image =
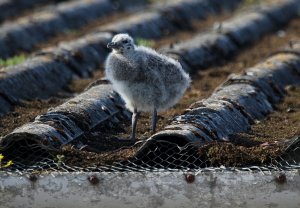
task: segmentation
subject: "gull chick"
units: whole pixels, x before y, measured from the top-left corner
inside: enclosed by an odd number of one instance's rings
[[[169,57],[158,53],[152,49],[142,46],[136,46],[132,38],[127,34],[118,34],[113,37],[112,42],[108,43],[107,47],[113,49],[106,60],[105,69],[106,76],[112,84],[115,91],[119,93],[124,100],[128,109],[133,113],[132,118],[132,131],[130,139],[135,140],[135,136],[137,120],[140,112],[152,112],[152,121],[151,132],[154,133],[156,128],[157,116],[157,112],[162,112],[176,104],[189,86],[191,81],[189,76],[183,69],[179,62]]]

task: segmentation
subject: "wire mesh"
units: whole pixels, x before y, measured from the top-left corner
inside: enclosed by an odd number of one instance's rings
[[[167,141],[158,141],[154,140],[145,148],[141,151],[140,147],[143,142],[139,142],[132,146],[128,147],[124,147],[113,151],[102,153],[94,153],[82,151],[68,145],[67,150],[59,151],[55,150],[51,151],[43,149],[39,145],[25,141],[9,148],[2,152],[6,159],[2,161],[3,165],[7,160],[12,160],[14,164],[1,170],[10,173],[23,174],[61,172],[96,172],[133,171],[143,172],[152,171],[190,171],[197,172],[230,170],[235,171],[287,171],[293,169],[300,169],[300,137],[295,137],[286,143],[260,148],[266,153],[263,157],[256,152],[250,153],[247,148],[242,149],[229,142],[211,142],[204,146],[200,146],[196,143],[189,143],[183,146]],[[228,152],[232,150],[232,154],[225,154],[224,149]]]

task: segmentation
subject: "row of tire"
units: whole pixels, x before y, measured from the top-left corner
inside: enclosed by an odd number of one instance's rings
[[[0,17],[0,22],[4,21],[10,18],[18,16],[19,14],[24,12],[26,11],[30,11],[32,8],[33,7],[44,5],[44,4],[47,5],[51,3],[56,3],[61,1],[63,0],[28,0],[24,1],[20,0],[5,0],[0,2],[0,12],[1,10]]]
[[[90,22],[118,12],[131,10],[133,5],[138,5],[136,4],[132,4],[135,0],[126,1],[127,3],[123,1],[103,0],[79,0],[77,1],[73,1],[63,2],[43,10],[44,11],[33,13],[33,14],[16,20],[12,22],[10,21],[1,25],[0,30],[0,58],[7,58],[12,56],[18,52],[22,51],[31,52],[35,46],[40,43],[45,42],[55,35],[61,33],[80,28]],[[147,1],[140,1],[139,5],[145,5]]]

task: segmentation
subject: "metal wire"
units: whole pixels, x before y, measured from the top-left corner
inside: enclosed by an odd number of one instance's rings
[[[13,165],[7,168],[3,168],[0,170],[8,173],[21,174],[61,172],[91,172],[136,171],[140,172],[155,171],[192,171],[198,173],[205,172],[231,170],[232,171],[247,171],[251,172],[256,171],[264,173],[274,171],[287,171],[293,169],[300,169],[300,147],[298,146],[289,147],[285,152],[277,156],[270,156],[263,161],[255,164],[248,164],[236,166],[227,166],[225,163],[216,165],[209,157],[209,152],[202,151],[195,143],[190,143],[183,146],[179,146],[173,143],[165,141],[153,141],[149,147],[141,152],[138,152],[128,159],[116,161],[109,164],[93,165],[86,167],[78,165],[70,164],[63,159],[59,160],[57,156],[59,153],[55,152],[51,153],[45,151],[35,144],[26,143],[10,149],[4,153],[7,158],[13,161]],[[238,154],[232,159],[238,161],[242,159],[240,154]],[[133,146],[131,147],[123,148],[121,151],[131,150],[137,147]],[[107,154],[113,156],[116,151]]]

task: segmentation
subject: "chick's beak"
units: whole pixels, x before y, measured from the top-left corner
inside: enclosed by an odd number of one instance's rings
[[[107,44],[107,48],[113,48],[111,49],[118,48],[118,44],[114,42],[111,42]]]

